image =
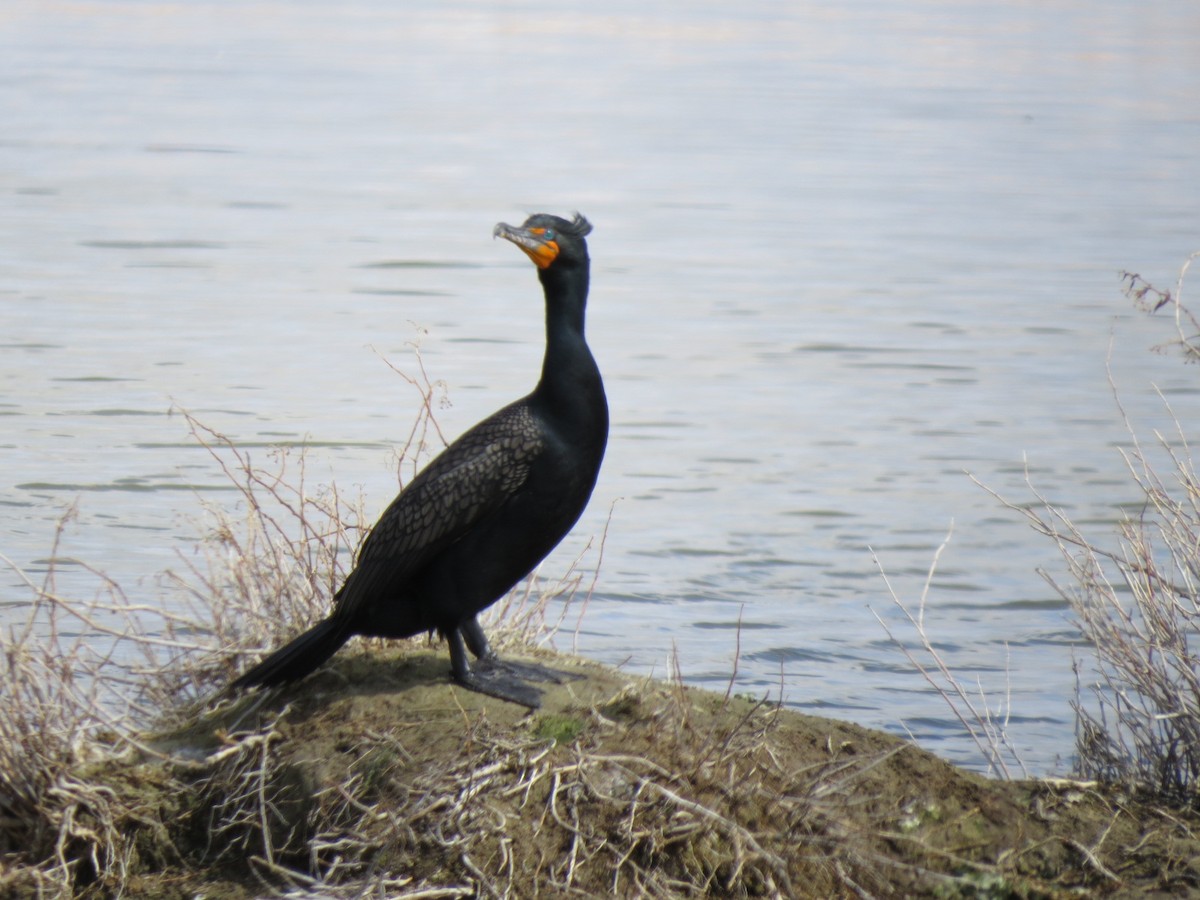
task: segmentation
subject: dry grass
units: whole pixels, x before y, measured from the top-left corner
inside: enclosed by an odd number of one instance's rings
[[[1069,580],[1063,582],[1043,573],[1054,589],[1069,603],[1083,635],[1095,651],[1095,679],[1077,663],[1077,678],[1091,682],[1077,689],[1077,767],[1082,777],[1129,784],[1165,802],[1196,804],[1200,782],[1200,580],[1200,483],[1185,430],[1174,415],[1175,434],[1154,433],[1154,443],[1145,446],[1117,399],[1131,443],[1122,453],[1132,482],[1143,499],[1139,513],[1121,523],[1115,549],[1102,548],[1031,484],[1036,503],[1013,503],[997,497],[1057,544],[1067,563]],[[975,743],[992,774],[1007,778],[1028,775],[1007,733],[1009,701],[992,702],[981,684],[968,690],[940,655],[924,621],[927,599],[939,559],[949,540],[949,535],[935,553],[915,611],[900,598],[884,572],[888,593],[917,638],[913,649],[876,614],[889,637],[938,694]],[[1151,314],[1169,305],[1174,312],[1175,338],[1155,350],[1181,352],[1187,362],[1200,362],[1200,320],[1182,303],[1185,275],[1200,251],[1185,260],[1173,290],[1160,290],[1136,273],[1121,272],[1125,294],[1142,310]]]
[[[751,724],[752,710],[744,728],[730,734],[707,736],[687,771],[672,771],[643,754],[606,752],[577,741],[555,755],[553,743],[537,740],[515,743],[479,730],[473,737],[475,752],[417,780],[400,818],[443,857],[487,886],[491,896],[518,896],[529,879],[563,894],[668,897],[730,892],[753,885],[751,893],[769,896],[794,896],[788,865],[776,848],[766,849],[751,831],[713,803],[700,798],[709,790],[726,797],[737,789],[747,757],[763,746],[761,732],[771,726],[769,713]],[[510,832],[511,817],[522,816],[541,836],[538,850],[515,845]],[[774,798],[777,815],[800,818],[799,806],[813,812],[803,793],[794,798]],[[660,720],[684,729],[678,709],[658,711]],[[555,848],[554,855],[541,855],[542,848]],[[502,877],[484,877],[482,867]]]
[[[1095,671],[1077,664],[1080,686],[1075,706],[1077,717],[1077,766],[1082,776],[1129,783],[1171,802],[1195,803],[1200,777],[1200,649],[1195,645],[1200,631],[1197,578],[1200,573],[1200,481],[1182,433],[1173,441],[1157,434],[1157,447],[1172,467],[1169,481],[1158,475],[1161,468],[1135,438],[1133,447],[1122,451],[1133,481],[1145,500],[1139,512],[1120,523],[1115,549],[1104,549],[1032,486],[1036,505],[1009,505],[1058,546],[1067,565],[1068,581],[1045,574],[1050,585],[1068,602],[1081,631],[1095,653]]]
[[[935,691],[972,740],[987,765],[988,774],[1003,778],[1028,777],[1028,772],[1008,734],[1008,717],[1011,710],[1011,697],[1006,688],[1004,700],[998,703],[990,699],[982,684],[977,682],[974,690],[969,690],[955,674],[938,650],[925,622],[927,602],[939,561],[951,538],[952,528],[934,554],[914,612],[900,597],[874,553],[873,559],[879,567],[892,602],[900,610],[916,637],[916,649],[912,648],[891,629],[880,615],[872,609],[873,614],[894,644],[899,647],[909,662]]]
[[[111,724],[102,714],[104,686],[94,676],[109,660],[98,654],[81,629],[63,628],[63,620],[74,616],[55,593],[55,566],[51,563],[41,584],[30,583],[34,597],[24,621],[6,628],[0,637],[4,663],[5,696],[0,706],[0,854],[20,853],[30,861],[29,878],[41,888],[50,891],[103,870],[120,871],[125,862],[110,806],[113,799],[103,788],[79,779],[77,771],[100,730]],[[53,544],[56,552],[72,511],[61,522]]]
[[[43,579],[36,582],[5,560],[25,581],[31,595],[24,620],[0,631],[0,649],[4,662],[4,697],[0,707],[0,861],[0,890],[14,883],[34,885],[41,896],[68,895],[79,886],[102,882],[124,883],[136,854],[127,832],[131,824],[141,821],[138,805],[88,774],[93,765],[139,748],[135,727],[161,714],[161,708],[151,705],[158,676],[153,661],[180,649],[169,632],[174,619],[157,608],[132,602],[110,578],[90,568],[98,586],[91,600],[73,600],[58,595],[56,575],[63,564],[83,565],[60,554],[61,543],[75,513],[74,507],[61,517]]]
[[[1077,663],[1077,767],[1082,776],[1127,784],[1167,803],[1196,805],[1200,780],[1200,560],[1200,482],[1185,430],[1177,416],[1173,435],[1154,431],[1152,444],[1144,442],[1117,399],[1131,444],[1121,451],[1131,480],[1142,501],[1137,512],[1124,517],[1112,548],[1102,546],[1031,485],[1035,504],[1005,504],[1024,515],[1036,530],[1055,542],[1067,565],[1068,580],[1045,577],[1067,602],[1094,654],[1094,666]],[[1159,291],[1136,274],[1122,273],[1127,294],[1139,307],[1151,313],[1169,304],[1174,306],[1177,339],[1159,349],[1179,348],[1190,362],[1200,358],[1200,324],[1181,303],[1184,276],[1196,253],[1184,264],[1174,291]]]
[[[1173,289],[1164,291],[1157,288],[1136,273],[1121,271],[1122,284],[1126,294],[1140,310],[1152,314],[1169,305],[1174,313],[1174,324],[1176,336],[1173,340],[1155,348],[1159,352],[1180,351],[1188,362],[1200,362],[1200,322],[1183,302],[1184,281],[1191,265],[1200,255],[1199,250],[1189,256],[1182,266]]]
[[[183,413],[194,439],[206,449],[241,496],[239,520],[222,508],[210,505],[209,516],[213,524],[194,557],[181,557],[182,568],[164,573],[174,602],[187,611],[187,617],[171,629],[174,637],[184,632],[195,637],[168,660],[156,660],[159,671],[170,670],[174,678],[151,686],[162,695],[156,698],[158,708],[178,707],[180,700],[199,700],[232,679],[246,655],[262,655],[293,636],[297,626],[328,615],[333,593],[344,578],[362,534],[362,497],[345,498],[335,485],[309,486],[304,447],[271,450],[267,467],[260,467],[230,439]]]
[[[204,424],[186,411],[181,411],[193,439],[208,452],[229,483],[240,494],[239,517],[224,506],[209,505],[207,536],[193,557],[181,557],[182,568],[163,573],[175,603],[187,613],[169,620],[164,628],[173,640],[170,657],[150,659],[146,671],[153,709],[187,709],[186,701],[203,700],[232,679],[247,658],[258,658],[295,636],[297,629],[328,614],[334,594],[352,567],[354,551],[366,535],[363,495],[344,496],[335,483],[311,485],[307,470],[307,451],[303,446],[273,448],[263,466],[225,435]],[[410,376],[388,363],[417,393],[414,420],[403,442],[394,450],[398,484],[401,488],[428,458],[447,444],[436,422],[435,408],[445,403],[445,386],[428,378],[417,343],[411,345],[418,376]]]

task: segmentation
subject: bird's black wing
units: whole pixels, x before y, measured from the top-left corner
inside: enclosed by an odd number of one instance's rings
[[[393,591],[443,549],[469,532],[471,528],[522,488],[533,461],[544,447],[544,438],[526,403],[518,402],[503,409],[463,434],[416,476],[389,505],[360,548],[356,566],[337,597],[335,615],[353,617],[363,605],[373,603],[380,593]]]

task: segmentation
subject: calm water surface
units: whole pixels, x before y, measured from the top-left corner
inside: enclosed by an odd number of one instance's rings
[[[531,267],[509,246],[489,241],[492,224],[537,210],[585,212],[595,223],[590,337],[607,379],[614,419],[608,459],[590,511],[545,572],[559,574],[613,513],[597,590],[577,637],[581,653],[662,676],[674,652],[689,681],[724,688],[733,670],[739,620],[738,690],[782,693],[790,705],[903,733],[953,760],[979,765],[973,745],[873,617],[872,608],[901,631],[873,552],[904,599],[915,604],[934,552],[954,523],[925,616],[949,664],[1013,711],[1009,730],[1031,772],[1064,770],[1072,748],[1072,654],[1082,655],[1067,611],[1035,570],[1062,571],[1055,549],[969,480],[966,471],[1015,500],[1030,500],[1024,474],[1100,538],[1136,499],[1117,449],[1128,442],[1108,382],[1110,372],[1138,429],[1165,426],[1160,387],[1183,422],[1195,420],[1200,374],[1148,349],[1169,337],[1169,321],[1137,315],[1119,292],[1117,270],[1132,268],[1167,286],[1200,239],[1200,12],[1190,4],[1117,2],[699,3],[531,4],[447,3],[14,2],[0,16],[0,312],[0,552],[36,575],[64,507],[80,504],[64,551],[110,574],[135,598],[165,602],[152,577],[194,545],[202,500],[222,477],[168,410],[174,402],[247,445],[313,440],[312,472],[365,490],[373,517],[395,491],[392,451],[412,423],[413,392],[382,360],[412,368],[411,342],[422,334],[424,363],[453,401],[439,419],[450,435],[530,388],[541,358],[541,299]],[[18,615],[28,593],[8,571],[0,617]],[[91,596],[90,575],[66,572],[59,591]]]

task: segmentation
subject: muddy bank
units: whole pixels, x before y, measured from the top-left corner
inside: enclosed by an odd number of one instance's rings
[[[423,648],[348,653],[297,689],[229,704],[179,732],[145,738],[143,751],[95,761],[75,776],[97,787],[74,813],[109,841],[60,849],[83,896],[250,898],[290,891],[293,896],[529,897],[598,896],[956,897],[1179,896],[1200,889],[1200,820],[1087,785],[1065,782],[995,782],[967,773],[887,734],[777,708],[769,703],[646,681],[569,657],[550,657],[551,664],[580,676],[547,690],[542,709],[534,712],[449,686],[444,654]],[[0,891],[18,897],[37,890],[36,870],[21,865],[20,848],[9,848]]]

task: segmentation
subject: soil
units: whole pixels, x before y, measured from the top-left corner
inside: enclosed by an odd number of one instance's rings
[[[225,702],[179,731],[146,737],[141,752],[97,761],[88,772],[108,808],[78,811],[76,820],[110,816],[117,829],[107,843],[82,839],[72,866],[73,890],[81,896],[235,899],[283,894],[311,897],[963,897],[1200,896],[1200,816],[1168,810],[1098,785],[1061,780],[1000,782],[965,772],[895,737],[835,720],[806,716],[766,702],[642,680],[565,655],[538,658],[573,677],[549,688],[536,711],[452,687],[444,652],[415,647],[343,653],[317,675],[290,689]],[[38,886],[29,871],[0,863],[0,895],[24,896]]]

